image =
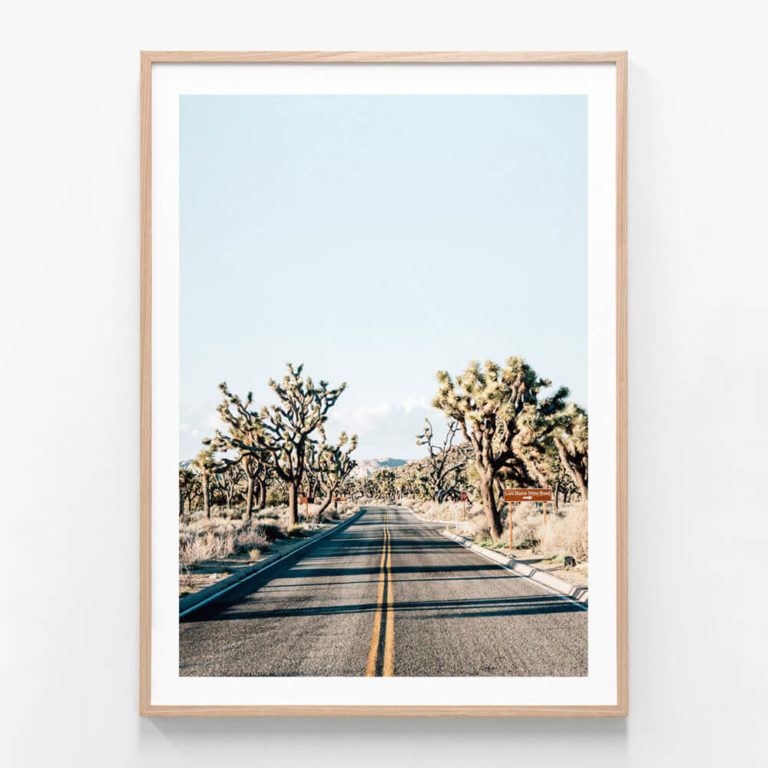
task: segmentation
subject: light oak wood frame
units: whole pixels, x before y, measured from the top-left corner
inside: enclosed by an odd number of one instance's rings
[[[140,500],[140,714],[147,716],[252,716],[501,717],[626,717],[628,713],[627,526],[627,100],[627,52],[606,52],[293,52],[275,51],[239,52],[145,51],[141,53],[141,183],[141,285],[140,352],[141,361],[140,460],[141,483]],[[408,63],[613,64],[616,68],[616,393],[616,427],[617,505],[616,509],[617,605],[617,704],[606,706],[202,706],[151,705],[151,278],[151,175],[152,171],[151,124],[152,66],[156,63],[271,63]]]

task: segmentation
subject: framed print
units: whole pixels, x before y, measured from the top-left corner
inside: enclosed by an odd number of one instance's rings
[[[626,54],[622,52],[519,53],[144,52],[141,59],[141,615],[140,712],[152,716],[626,716],[627,710]]]

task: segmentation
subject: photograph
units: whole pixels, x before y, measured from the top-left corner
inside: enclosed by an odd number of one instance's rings
[[[391,2],[229,0],[221,2],[11,3],[3,17],[7,116],[1,121],[4,281],[5,484],[0,696],[0,766],[11,768],[228,768],[253,764],[323,768],[465,768],[478,763],[529,768],[725,768],[760,764],[768,715],[765,584],[768,348],[758,331],[767,326],[768,103],[764,97],[766,6],[752,2],[704,7],[670,3]],[[738,483],[712,482],[730,465]]]
[[[184,95],[179,97],[179,369],[178,496],[179,676],[188,677],[581,677],[588,674],[589,513],[587,96],[581,95]]]

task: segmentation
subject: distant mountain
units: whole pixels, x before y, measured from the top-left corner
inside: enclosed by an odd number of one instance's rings
[[[357,459],[357,465],[352,473],[352,477],[366,477],[371,475],[382,468],[393,468],[402,466],[406,464],[406,460],[391,458],[384,458],[382,459]]]
[[[409,463],[405,460],[388,457],[381,459],[361,459],[357,460],[357,464],[350,477],[366,477],[371,475],[382,468],[394,468],[402,466]],[[183,460],[179,462],[179,468],[188,468],[192,467],[192,462],[188,460]]]

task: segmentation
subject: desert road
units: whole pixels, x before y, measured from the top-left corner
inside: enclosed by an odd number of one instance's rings
[[[209,605],[180,619],[180,675],[186,676],[582,676],[587,674],[587,610],[497,565],[445,538],[406,509],[393,507],[367,507],[351,525],[315,544],[300,560],[273,567],[227,594],[227,603]]]

